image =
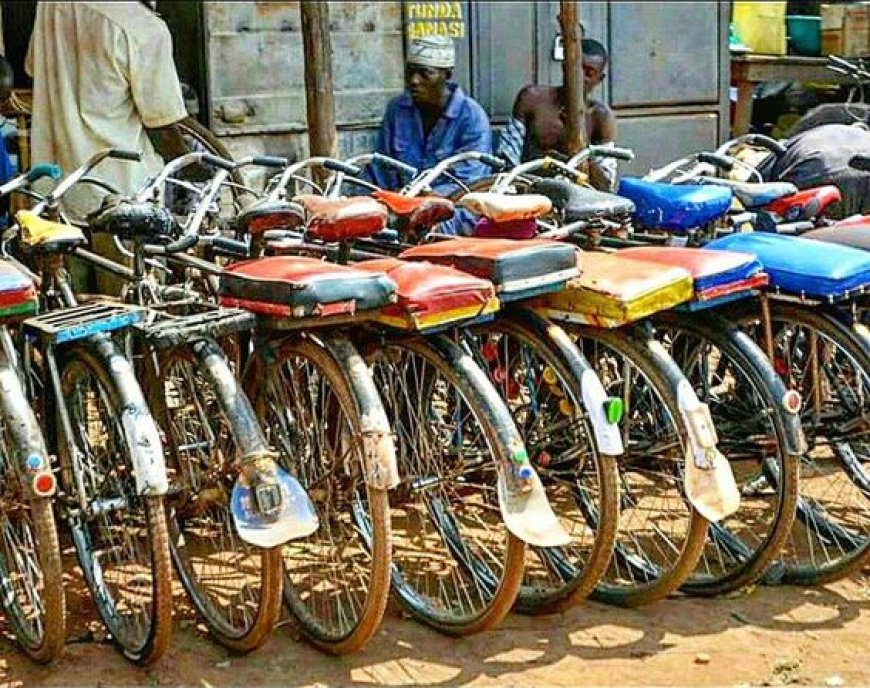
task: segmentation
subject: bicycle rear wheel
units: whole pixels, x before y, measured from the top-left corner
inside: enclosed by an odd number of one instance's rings
[[[622,424],[625,453],[618,463],[622,493],[619,529],[611,565],[591,596],[601,601],[624,606],[640,606],[663,598],[677,590],[691,574],[702,554],[709,524],[689,503],[683,488],[683,468],[687,453],[687,441],[674,388],[650,347],[654,345],[643,333],[633,330],[633,336],[624,331],[571,326],[567,330],[578,337],[578,345],[598,375],[609,395],[622,398],[625,406],[625,417]],[[657,356],[667,356],[662,349]]]
[[[658,333],[704,403],[708,404],[719,437],[718,448],[729,462],[741,495],[740,510],[711,526],[706,546],[698,568],[682,588],[684,592],[708,596],[728,593],[756,582],[778,555],[792,528],[798,494],[798,456],[790,452],[781,404],[786,391],[761,351],[742,333],[709,315],[679,316],[675,314],[665,314],[656,319]]]
[[[258,343],[258,357],[266,347],[270,350],[268,367],[254,366],[249,370],[250,392],[270,444],[278,449],[282,466],[294,475],[306,489],[314,505],[321,526],[311,535],[284,545],[284,603],[308,640],[329,654],[346,654],[359,649],[374,635],[381,623],[388,599],[391,538],[387,492],[367,484],[359,410],[349,384],[365,384],[357,379],[353,383],[322,345],[308,338],[290,337],[275,344]]]
[[[608,567],[616,538],[619,515],[617,458],[600,453],[582,399],[582,383],[555,339],[539,332],[533,325],[537,322],[551,333],[552,326],[538,321],[532,313],[524,312],[514,317],[502,316],[493,323],[476,328],[473,340],[481,367],[487,371],[510,411],[562,525],[573,539],[569,546],[549,548],[530,547],[527,552],[523,585],[514,608],[525,613],[546,613],[567,608],[588,596]],[[572,346],[565,335],[561,347]]]
[[[398,465],[401,481],[391,498],[394,541],[392,581],[394,593],[413,616],[443,633],[460,637],[494,627],[505,617],[515,600],[523,578],[524,543],[509,532],[501,517],[496,492],[498,464],[510,461],[509,449],[501,443],[494,423],[511,420],[485,376],[457,346],[444,337],[430,338],[407,337],[380,341],[363,352],[372,367],[373,376],[397,439]],[[472,366],[478,374],[471,379],[466,372]]]
[[[138,495],[128,441],[121,418],[122,406],[117,384],[100,360],[83,346],[66,350],[60,362],[60,376],[63,399],[58,401],[58,415],[62,412],[60,404],[65,406],[74,434],[58,444],[62,481],[73,511],[69,519],[79,563],[102,620],[125,656],[138,664],[148,664],[157,660],[167,648],[171,631],[171,566],[165,509],[163,497]],[[84,512],[75,514],[82,498],[88,507]]]
[[[801,457],[797,517],[781,557],[781,580],[786,583],[818,585],[833,581],[860,570],[870,562],[870,443],[867,420],[870,409],[870,358],[866,342],[853,335],[841,316],[798,305],[772,301],[770,305],[774,351],[774,368],[788,387],[799,390],[804,402],[801,418],[810,450]],[[740,324],[763,348],[765,340],[757,306],[746,305],[733,313]]]
[[[282,574],[280,548],[262,549],[246,543],[237,533],[230,509],[231,496],[243,451],[232,419],[194,353],[186,346],[148,356],[155,364],[149,375],[149,401],[166,438],[167,464],[173,479],[172,495],[167,501],[171,550],[176,569],[193,604],[205,620],[213,636],[223,645],[237,652],[250,652],[264,643],[280,615]],[[233,377],[227,366],[224,385]]]

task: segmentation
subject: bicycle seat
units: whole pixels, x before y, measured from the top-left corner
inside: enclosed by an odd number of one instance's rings
[[[732,192],[730,188],[712,185],[678,185],[646,181],[635,177],[625,177],[620,180],[617,194],[633,201],[636,207],[633,217],[638,225],[645,228],[669,231],[678,234],[684,234],[690,230],[702,227],[712,221],[723,216],[729,211],[732,201]]]
[[[87,239],[81,229],[62,223],[47,220],[30,211],[22,210],[16,213],[15,218],[21,228],[21,244],[23,249],[27,251],[44,253],[67,252],[87,243]]]
[[[726,250],[755,254],[770,277],[770,285],[781,292],[805,296],[833,300],[864,290],[870,283],[870,254],[862,250],[850,247],[830,244],[820,251],[819,242],[807,238],[786,236],[762,232],[749,232],[722,237],[707,244],[707,249]]]
[[[278,229],[292,229],[304,223],[304,210],[297,205],[282,201],[273,201],[269,199],[260,199],[247,207],[238,214],[233,222],[233,228],[240,234],[260,235],[269,230]]]
[[[870,249],[870,221],[865,220],[866,224],[862,225],[848,225],[827,227],[814,230],[807,232],[802,235],[803,238],[826,242],[861,249],[866,251]]]
[[[767,285],[768,277],[758,259],[752,254],[729,251],[717,251],[698,248],[643,246],[623,249],[617,252],[618,256],[646,261],[684,269],[692,275],[696,301],[705,301],[738,295]]]
[[[635,207],[631,201],[622,197],[581,186],[563,179],[541,179],[533,183],[530,189],[532,193],[543,195],[550,199],[554,206],[562,211],[565,223],[595,220],[597,218],[616,218],[634,213]]]
[[[774,212],[785,220],[790,222],[813,219],[818,216],[829,207],[841,200],[841,194],[837,186],[825,185],[800,191],[789,196],[778,199],[768,204],[765,209]]]
[[[427,262],[411,262],[393,258],[384,258],[355,263],[354,268],[386,274],[397,286],[397,301],[381,309],[375,320],[384,324],[401,329],[419,331],[476,318],[497,311],[500,305],[491,282],[448,267]]]
[[[107,196],[104,200],[101,208],[88,216],[88,224],[92,231],[108,233],[127,240],[137,238],[149,239],[168,238],[174,236],[176,224],[169,210],[150,202],[136,202],[116,196]]]
[[[537,194],[512,195],[484,192],[473,192],[464,195],[459,201],[458,205],[495,222],[508,222],[520,220],[534,219],[545,215],[551,211],[552,203],[548,197]]]
[[[386,208],[376,200],[370,197],[352,197],[344,199],[329,199],[311,194],[303,194],[292,199],[304,208],[306,216],[306,230],[311,237],[328,242],[337,242],[368,237],[385,228],[388,220],[388,214]]]
[[[6,319],[17,316],[25,316],[35,313],[37,306],[37,295],[33,280],[9,261],[0,259],[0,318]]]
[[[578,250],[570,244],[549,240],[534,239],[522,241],[506,239],[457,238],[448,240],[420,245],[403,251],[399,257],[403,259],[435,263],[448,266],[490,281],[503,299],[510,294],[521,293],[524,297],[530,291],[553,290],[578,274]]]
[[[749,210],[761,208],[775,201],[795,195],[798,191],[796,186],[788,182],[769,182],[757,183],[741,182],[729,179],[710,177],[701,177],[698,181],[705,184],[728,187],[744,208]]]
[[[386,206],[390,212],[402,219],[407,231],[422,230],[429,229],[440,222],[452,218],[454,214],[454,203],[448,199],[436,196],[409,197],[395,192],[380,190],[373,193],[373,197]]]
[[[292,256],[275,256],[236,263],[225,268],[220,279],[221,304],[241,308],[264,315],[298,318],[311,316],[352,315],[360,311],[378,309],[395,299],[396,285],[384,274],[326,262],[315,258]]]

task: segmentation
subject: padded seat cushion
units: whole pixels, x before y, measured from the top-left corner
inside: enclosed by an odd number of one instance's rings
[[[293,229],[304,223],[304,209],[299,205],[282,201],[275,201],[268,199],[260,199],[247,207],[238,214],[234,221],[234,227],[240,234],[261,235],[268,230],[281,229]]]
[[[472,230],[472,236],[482,238],[502,238],[520,240],[525,240],[530,239],[536,236],[538,232],[538,227],[535,219],[527,219],[515,220],[504,222],[497,222],[485,217],[481,217],[475,223]]]
[[[803,190],[786,197],[774,201],[768,204],[765,209],[775,213],[786,221],[791,222],[812,219],[819,215],[832,205],[842,200],[839,188],[831,184]]]
[[[0,259],[0,318],[5,318],[17,315],[28,315],[36,311],[38,297],[34,284],[30,278],[10,262]]]
[[[316,195],[306,194],[295,197],[293,201],[298,203],[305,209],[307,232],[311,237],[329,242],[336,242],[371,236],[385,227],[388,220],[387,210],[382,204],[370,197],[354,197],[343,199],[329,199]]]
[[[82,230],[74,226],[47,220],[30,211],[22,210],[15,213],[16,220],[21,228],[20,240],[23,248],[30,251],[41,252],[70,251],[79,246],[86,244],[87,240]]]
[[[104,198],[101,208],[89,215],[88,224],[92,231],[108,233],[126,240],[138,238],[146,239],[171,238],[175,232],[176,224],[169,210],[152,202],[136,202],[118,196],[110,195]]]
[[[788,293],[823,298],[838,298],[866,287],[870,281],[870,254],[859,249],[831,244],[821,248],[819,242],[810,239],[759,232],[751,232],[725,236],[707,244],[708,249],[736,251],[755,254],[770,277],[770,285]]]
[[[399,257],[409,260],[422,260],[455,268],[492,282],[499,293],[523,289],[531,282],[539,283],[562,282],[577,274],[577,249],[569,244],[548,240],[517,241],[508,239],[458,238],[449,240],[421,245],[402,252]]]
[[[679,267],[666,267],[658,263],[622,257],[620,252],[613,254],[586,251],[583,255],[583,272],[580,277],[571,280],[563,291],[536,299],[536,307],[540,307],[545,315],[556,320],[578,322],[608,327],[617,327],[690,301],[693,296],[692,278],[689,272]]]
[[[645,181],[637,178],[625,177],[620,180],[618,194],[632,200],[636,207],[635,220],[640,226],[651,229],[665,230],[680,234],[695,228],[699,228],[727,213],[731,207],[732,193],[728,188],[710,185],[677,185]]]
[[[580,186],[564,179],[542,179],[534,182],[529,189],[532,193],[544,195],[550,199],[555,207],[561,211],[565,222],[576,222],[593,220],[600,217],[617,219],[621,216],[633,214],[635,210],[635,205],[631,200],[615,195]]]
[[[333,264],[313,258],[293,256],[275,256],[236,263],[227,267],[221,276],[220,289],[222,303],[248,309],[258,313],[300,317],[331,314],[336,312],[349,313],[380,308],[395,298],[396,286],[384,273],[359,270],[353,267]]]
[[[769,182],[759,183],[741,182],[728,179],[711,177],[705,177],[700,180],[703,184],[709,184],[729,187],[734,195],[746,209],[755,209],[760,208],[780,199],[795,195],[798,190],[796,186],[788,182]]]
[[[476,214],[497,222],[507,222],[519,220],[533,219],[544,216],[552,210],[552,203],[548,197],[532,193],[528,194],[514,195],[484,192],[473,192],[464,195],[457,204]]]
[[[381,309],[375,320],[389,325],[418,331],[470,319],[496,311],[500,306],[491,282],[448,267],[425,262],[413,262],[392,258],[362,261],[353,266],[359,269],[387,275],[397,286],[397,301]]]
[[[386,206],[390,212],[402,219],[406,231],[426,230],[441,222],[452,218],[455,210],[452,200],[436,196],[407,197],[395,192],[380,190],[373,193],[373,197]]]
[[[863,226],[854,225],[836,226],[822,228],[810,231],[800,235],[804,238],[817,240],[865,250],[870,250],[870,220]]]
[[[623,249],[618,252],[619,256],[682,268],[692,275],[696,300],[708,300],[763,287],[769,282],[761,264],[754,255],[729,251],[718,251],[696,248],[660,247],[649,246]]]

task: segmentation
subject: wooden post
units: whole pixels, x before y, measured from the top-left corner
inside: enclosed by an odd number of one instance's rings
[[[336,137],[331,39],[329,28],[329,12],[328,3],[314,0],[303,0],[300,5],[304,58],[304,72],[306,92],[306,108],[310,155],[315,156],[336,156]]]
[[[560,9],[559,18],[564,49],[563,70],[563,81],[566,97],[566,116],[567,154],[572,155],[584,147],[586,139],[585,124],[585,98],[582,65],[582,48],[579,36],[579,19],[578,2],[574,0],[560,0]]]

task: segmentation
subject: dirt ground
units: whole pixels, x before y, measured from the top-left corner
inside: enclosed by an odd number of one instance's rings
[[[71,584],[69,644],[62,659],[48,669],[34,666],[7,641],[0,640],[0,686],[192,685],[202,687],[286,685],[631,685],[723,685],[728,686],[801,685],[848,686],[870,685],[870,662],[867,658],[870,635],[870,577],[860,576],[816,590],[793,588],[762,588],[726,599],[671,599],[640,610],[617,609],[589,601],[562,615],[532,618],[512,615],[497,630],[461,640],[444,637],[406,618],[392,607],[378,636],[362,653],[342,658],[326,657],[299,639],[288,624],[282,624],[263,648],[246,657],[231,656],[209,639],[180,596],[171,651],[154,668],[140,669],[130,665],[106,642],[94,641],[95,612],[89,600]]]

